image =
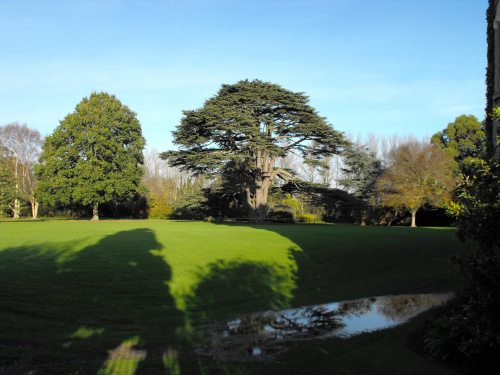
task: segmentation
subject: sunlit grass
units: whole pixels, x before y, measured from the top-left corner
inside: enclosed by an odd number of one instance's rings
[[[467,251],[451,229],[360,227],[341,225],[224,225],[211,223],[142,220],[136,221],[74,221],[0,221],[0,367],[15,364],[20,373],[34,370],[49,374],[88,373],[165,373],[166,364],[171,373],[260,373],[253,366],[242,364],[214,363],[203,357],[182,354],[196,346],[196,338],[186,328],[248,312],[391,294],[442,292],[455,288],[456,280],[449,267],[450,255]],[[268,363],[262,373],[279,373],[279,367]],[[116,352],[134,354],[120,357]]]

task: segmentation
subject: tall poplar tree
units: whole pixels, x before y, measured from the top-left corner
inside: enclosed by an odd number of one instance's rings
[[[256,80],[252,81],[245,80],[232,85],[223,85],[217,94],[206,102],[202,108],[183,112],[181,123],[173,133],[174,143],[181,149],[162,153],[162,158],[167,159],[172,166],[179,166],[198,174],[219,175],[225,183],[225,187],[240,193],[251,222],[262,223],[265,218],[269,188],[275,178],[292,179],[293,175],[290,171],[277,167],[277,160],[284,157],[290,152],[321,161],[328,155],[339,153],[346,143],[341,133],[334,130],[308,103],[308,97],[302,93],[294,93],[277,85]]]
[[[145,143],[140,125],[135,113],[121,103],[114,95],[94,92],[78,104],[74,112],[68,115],[45,141],[36,174],[39,181],[38,193],[41,200],[54,204],[58,201],[64,204],[78,203],[91,206],[93,211],[93,220],[98,220],[98,210],[99,204],[112,201],[117,202],[132,198],[138,193],[142,174],[143,150]]]

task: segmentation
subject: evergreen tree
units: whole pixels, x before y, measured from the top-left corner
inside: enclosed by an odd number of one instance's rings
[[[454,158],[455,162],[453,167],[465,174],[465,170],[470,165],[472,161],[477,161],[484,157],[486,142],[486,135],[482,128],[481,124],[475,116],[471,115],[461,115],[456,118],[454,122],[448,124],[446,129],[433,135],[431,142],[444,150],[446,154]]]
[[[77,203],[92,206],[93,212],[93,220],[98,220],[98,204],[112,201],[117,202],[132,198],[138,194],[142,175],[143,151],[145,143],[140,125],[135,113],[121,103],[114,95],[94,92],[78,104],[74,112],[66,116],[51,136],[47,137],[42,148],[43,152],[36,173],[39,182],[37,190],[41,200],[54,204],[59,201],[64,204]]]
[[[339,184],[345,188],[350,193],[354,195],[354,197],[366,200],[375,194],[375,183],[382,173],[382,163],[377,157],[375,153],[362,146],[352,145],[346,152],[343,160],[344,168],[342,168],[344,178],[339,180]]]
[[[368,219],[369,201],[376,193],[375,186],[377,180],[382,174],[383,170],[381,161],[377,157],[375,153],[370,151],[365,147],[353,144],[346,152],[343,161],[344,165],[343,172],[344,178],[339,181],[339,184],[345,188],[348,193],[352,194],[354,198],[358,199],[358,219],[361,224],[365,225]]]
[[[166,152],[161,155],[174,166],[180,166],[188,170],[209,175],[221,175],[226,187],[240,193],[251,222],[262,223],[265,217],[269,188],[276,177],[288,180],[294,177],[290,171],[275,166],[278,158],[282,158],[292,151],[306,157],[321,160],[328,155],[340,152],[346,142],[340,133],[334,130],[308,103],[308,97],[301,93],[294,93],[277,85],[256,80],[252,81],[245,80],[232,85],[223,85],[217,95],[206,101],[202,108],[190,111],[185,111],[181,123],[173,133],[174,143],[180,146],[180,150]]]

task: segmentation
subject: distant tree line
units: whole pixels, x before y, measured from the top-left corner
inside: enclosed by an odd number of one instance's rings
[[[294,219],[384,225],[402,224],[415,226],[418,211],[425,207],[426,212],[443,213],[448,202],[452,201],[454,188],[472,160],[480,159],[484,148],[485,136],[481,125],[474,116],[460,116],[430,140],[419,140],[412,136],[380,137],[370,133],[366,139],[338,132],[308,104],[308,98],[302,93],[294,93],[274,84],[258,81],[241,81],[233,85],[226,85],[200,109],[185,112],[180,124],[173,133],[178,150],[160,153],[155,150],[144,150],[145,142],[136,114],[111,94],[94,92],[78,104],[73,113],[68,114],[52,134],[44,138],[37,131],[15,122],[1,127],[0,200],[2,214],[18,219],[22,214],[37,218],[38,212],[45,216],[91,217],[96,221],[99,216],[168,219],[245,218],[255,223],[264,222],[266,218],[292,215]]]

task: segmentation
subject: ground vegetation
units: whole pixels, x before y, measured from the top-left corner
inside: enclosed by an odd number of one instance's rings
[[[446,264],[452,253],[466,254],[468,249],[453,235],[454,229],[402,228],[343,225],[259,225],[153,220],[107,220],[96,224],[85,220],[41,220],[35,221],[0,221],[0,274],[5,288],[0,288],[0,333],[0,367],[12,373],[49,373],[53,375],[81,373],[107,373],[120,369],[126,373],[202,373],[289,374],[332,373],[343,367],[353,374],[387,374],[388,370],[400,374],[456,375],[461,373],[421,357],[407,346],[407,334],[417,327],[415,322],[401,328],[372,333],[346,340],[334,339],[291,342],[275,360],[266,362],[254,361],[247,351],[243,361],[224,361],[201,355],[204,343],[201,332],[212,324],[253,312],[314,305],[373,296],[442,292],[454,289],[457,280]]]

